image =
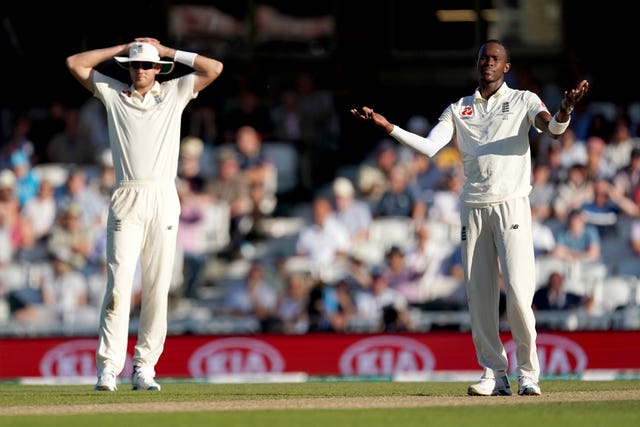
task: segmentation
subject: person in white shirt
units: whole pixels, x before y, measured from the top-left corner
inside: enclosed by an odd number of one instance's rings
[[[223,63],[199,54],[177,50],[163,45],[155,38],[143,37],[128,43],[78,53],[68,57],[65,62],[71,74],[105,106],[116,182],[109,208],[107,227],[107,260],[108,278],[102,312],[96,360],[98,379],[95,390],[117,391],[116,378],[124,368],[128,341],[130,302],[137,263],[141,260],[142,295],[138,339],[134,349],[132,386],[134,390],[161,390],[155,379],[155,366],[163,350],[167,329],[168,294],[172,280],[180,204],[175,183],[177,175],[181,131],[182,113],[190,101],[215,80],[222,73]],[[99,64],[112,59],[128,71],[130,82],[124,82],[108,76],[95,69]],[[171,72],[175,65],[173,61],[160,60],[166,56],[194,71],[160,83],[156,76]]]
[[[512,395],[507,372],[509,365],[499,331],[499,313],[500,279],[502,275],[507,298],[507,309],[512,335],[516,345],[518,395],[540,395],[539,376],[540,368],[537,356],[535,319],[531,304],[536,284],[529,193],[531,189],[531,152],[529,142],[529,132],[531,128],[557,138],[568,128],[572,109],[588,90],[590,84],[584,79],[575,88],[565,92],[559,111],[553,117],[538,95],[530,91],[511,89],[505,82],[505,75],[511,68],[509,51],[500,40],[488,40],[479,49],[477,58],[478,86],[474,94],[461,98],[447,107],[426,138],[409,132],[389,122],[385,117],[367,106],[350,110],[356,118],[380,127],[397,141],[431,157],[456,137],[466,178],[461,197],[461,249],[473,339],[479,364],[484,368],[481,380],[468,388],[469,395]]]

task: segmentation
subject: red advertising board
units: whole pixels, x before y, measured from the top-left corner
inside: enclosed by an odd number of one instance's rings
[[[357,377],[392,376],[404,373],[435,374],[442,372],[479,371],[470,333],[436,331],[422,334],[338,334],[212,336],[168,336],[164,351],[156,370],[158,377],[179,378],[214,378],[219,376],[302,373],[312,376],[353,376]],[[538,335],[538,352],[543,376],[579,376],[589,371],[640,372],[640,331],[574,332],[541,331]],[[80,377],[95,377],[95,352],[97,337],[57,337],[53,338],[7,338],[0,340],[0,380],[34,377],[51,378]],[[515,345],[507,332],[502,337],[513,369],[515,363]],[[130,374],[135,337],[130,337],[129,354],[123,376]]]

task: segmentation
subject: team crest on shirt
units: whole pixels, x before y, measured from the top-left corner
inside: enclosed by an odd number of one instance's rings
[[[474,116],[474,111],[472,106],[470,105],[466,105],[468,106],[465,106],[461,109],[460,114],[461,118],[470,118]]]

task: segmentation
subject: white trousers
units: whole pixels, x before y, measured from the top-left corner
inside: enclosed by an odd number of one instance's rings
[[[516,374],[538,381],[540,371],[536,345],[535,317],[531,305],[536,286],[530,203],[526,197],[486,206],[463,205],[461,212],[462,228],[461,253],[465,275],[472,334],[478,361],[485,371],[483,377],[493,378],[507,374],[509,366],[506,353],[500,338],[499,300],[502,281],[506,295],[506,312],[512,336],[516,346]]]
[[[129,331],[129,322],[133,282],[139,260],[141,271],[141,307],[137,340],[134,352],[133,365],[154,368],[163,350],[167,329],[168,296],[175,258],[176,242],[180,205],[174,182],[126,181],[114,190],[109,209],[107,228],[107,284],[101,315],[98,347],[96,353],[96,366],[99,375],[106,366],[120,373],[125,365]]]

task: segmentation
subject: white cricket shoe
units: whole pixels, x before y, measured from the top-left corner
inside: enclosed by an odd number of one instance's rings
[[[523,396],[528,396],[541,395],[541,390],[539,384],[532,379],[524,376],[518,377],[518,395]]]
[[[151,368],[145,367],[134,367],[134,371],[132,377],[132,390],[139,390],[160,391],[161,389],[160,385],[154,380],[155,375],[155,371]]]
[[[116,373],[113,369],[109,368],[104,368],[100,374],[99,374],[97,382],[94,388],[99,391],[117,391],[117,377]]]
[[[509,381],[507,376],[504,376],[497,379],[491,378],[483,378],[478,382],[468,387],[468,394],[474,396],[511,396],[512,393]]]

